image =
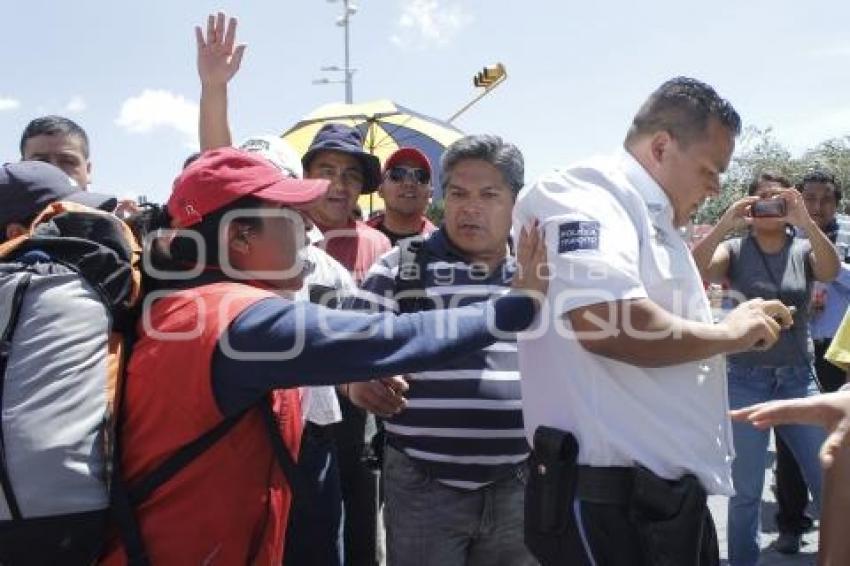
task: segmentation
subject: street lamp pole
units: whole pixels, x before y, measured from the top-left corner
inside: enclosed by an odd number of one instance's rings
[[[344,69],[345,75],[345,101],[350,105],[353,101],[353,82],[352,71],[350,65],[350,16],[353,12],[350,11],[350,0],[343,0],[344,4],[344,13],[343,17],[345,49],[345,65]]]
[[[312,84],[325,84],[344,83],[345,87],[345,102],[350,105],[353,101],[353,76],[356,70],[351,68],[350,53],[350,22],[351,16],[357,12],[357,6],[351,3],[351,0],[342,0],[344,10],[343,15],[337,18],[336,25],[344,28],[344,69],[337,66],[328,66],[320,68],[324,72],[340,72],[344,74],[343,80],[332,80],[325,78],[315,79]],[[330,3],[335,3],[341,0],[326,0]]]

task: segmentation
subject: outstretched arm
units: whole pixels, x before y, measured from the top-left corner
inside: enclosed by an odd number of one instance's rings
[[[821,459],[826,472],[822,497],[820,548],[818,563],[822,566],[834,566],[850,563],[850,539],[845,531],[850,515],[850,484],[847,480],[850,475],[850,391],[841,391],[808,398],[769,402],[732,411],[731,415],[734,420],[751,423],[755,426],[762,429],[785,424],[814,424],[823,426],[830,433],[821,450]]]

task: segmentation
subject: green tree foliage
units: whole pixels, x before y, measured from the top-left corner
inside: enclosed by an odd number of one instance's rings
[[[790,151],[774,137],[771,128],[761,129],[749,126],[738,141],[736,152],[722,181],[723,190],[719,197],[711,199],[702,205],[696,214],[695,224],[714,224],[730,204],[746,194],[748,184],[759,172],[770,171],[784,175],[795,183],[799,182],[806,172],[816,169],[825,170],[835,175],[843,187],[850,187],[850,136],[832,139],[822,142],[799,157],[793,157]]]
[[[426,211],[426,215],[431,222],[436,225],[439,226],[442,222],[444,215],[444,203],[443,199],[439,199],[431,202]]]

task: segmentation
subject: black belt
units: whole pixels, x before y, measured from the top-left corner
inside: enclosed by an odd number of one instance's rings
[[[630,467],[595,467],[583,465],[579,465],[577,474],[576,499],[591,503],[625,505],[629,503],[632,494],[634,482],[634,469]]]
[[[579,464],[577,473],[576,498],[585,502],[602,504],[627,505],[631,501],[634,485],[636,468],[630,467],[596,467]],[[683,480],[667,480],[659,477],[658,479],[672,486]]]
[[[311,437],[317,439],[327,440],[333,438],[333,432],[332,425],[320,425],[307,420],[304,425],[302,435]]]

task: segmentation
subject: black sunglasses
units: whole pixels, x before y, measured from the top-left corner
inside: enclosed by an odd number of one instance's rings
[[[387,177],[394,182],[398,183],[402,182],[408,178],[408,175],[412,175],[416,183],[421,184],[426,184],[430,182],[430,174],[427,170],[420,168],[411,168],[400,166],[393,166],[387,172]]]

